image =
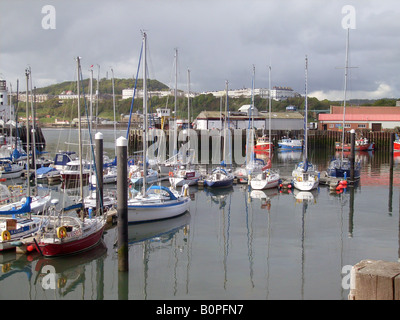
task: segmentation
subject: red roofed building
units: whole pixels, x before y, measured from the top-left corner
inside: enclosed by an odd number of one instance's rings
[[[396,127],[400,126],[400,106],[391,107],[381,106],[346,106],[345,123],[345,130],[347,131],[352,129],[359,130],[365,129],[373,131],[381,131],[385,129],[393,129]],[[343,106],[330,106],[330,114],[319,114],[318,118],[319,122],[318,127],[319,130],[337,131],[342,131],[343,121]]]

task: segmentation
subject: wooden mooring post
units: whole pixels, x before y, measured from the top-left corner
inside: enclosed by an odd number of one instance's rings
[[[127,171],[127,139],[121,137],[116,140],[117,146],[117,192],[118,196],[117,201],[117,213],[118,235],[118,271],[128,271],[129,267],[128,262],[128,219],[127,215],[128,213],[127,204],[128,200]]]
[[[363,260],[352,267],[350,283],[350,292],[348,296],[348,300],[400,300],[400,262],[390,262],[379,260]]]

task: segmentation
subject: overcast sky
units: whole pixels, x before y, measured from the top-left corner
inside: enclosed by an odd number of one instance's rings
[[[225,89],[225,80],[229,81],[229,89],[252,88],[252,67],[255,66],[255,88],[268,88],[268,65],[272,67],[271,86],[287,86],[302,94],[305,90],[305,56],[308,55],[308,95],[323,99],[343,99],[345,54],[347,32],[343,27],[343,23],[351,23],[349,54],[349,70],[347,98],[400,98],[400,7],[395,0],[322,1],[318,0],[70,0],[0,0],[0,76],[11,83],[14,91],[19,78],[21,92],[25,89],[25,68],[31,66],[33,85],[39,87],[68,80],[75,80],[75,56],[82,57],[83,78],[89,78],[89,66],[94,65],[95,78],[100,64],[100,78],[110,75],[112,66],[116,78],[130,78],[136,75],[142,39],[141,30],[145,30],[148,37],[148,49],[149,77],[174,88],[174,49],[178,48],[178,89],[187,90],[187,69],[190,69],[190,83],[191,91],[199,92]],[[351,5],[355,11],[342,11],[344,7]],[[52,5],[55,11],[47,11],[45,5]]]

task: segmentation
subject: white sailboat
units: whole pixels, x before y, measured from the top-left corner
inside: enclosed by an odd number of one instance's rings
[[[308,65],[308,59],[306,55],[305,62],[305,97],[304,120],[304,140],[303,161],[297,164],[292,172],[293,184],[295,188],[304,191],[309,191],[318,187],[319,183],[319,178],[320,174],[317,170],[317,168],[315,165],[308,161],[307,150],[307,146],[308,140],[307,138],[308,134],[307,117],[308,113],[307,96],[307,87]]]
[[[344,157],[344,151],[343,147],[345,138],[345,123],[346,101],[347,87],[348,63],[349,39],[349,28],[347,31],[346,50],[345,73],[344,91],[343,114],[343,120],[342,137],[340,145],[341,154],[340,157],[334,157],[330,162],[328,166],[327,171],[328,176],[338,178],[342,178],[350,177],[351,165],[350,159]],[[354,167],[354,178],[359,178],[361,173],[361,161],[356,161]]]
[[[233,185],[234,175],[228,171],[222,166],[212,169],[212,172],[205,178],[204,182],[207,187],[230,187]],[[223,159],[222,163],[225,167],[226,144],[227,140],[226,134],[227,128],[226,128],[228,119],[227,121],[228,114],[227,110],[228,106],[228,81],[226,81],[226,100],[225,109],[224,132],[224,140],[223,155]]]
[[[188,194],[188,185],[184,185],[180,194],[175,189],[162,186],[152,186],[146,191],[146,175],[144,175],[142,191],[132,198],[128,199],[127,210],[128,208],[128,223],[138,223],[166,219],[185,214],[189,208],[190,202],[190,198]],[[146,137],[148,125],[147,118],[147,47],[147,35],[144,31],[143,36],[143,48],[144,52],[143,57],[143,101],[144,123],[144,129],[143,133],[144,137],[143,150],[143,169],[145,173],[147,169],[146,157],[147,151]]]
[[[253,172],[257,172],[261,171],[265,164],[263,160],[255,157],[254,138],[254,113],[255,109],[254,100],[255,75],[255,68],[253,65],[252,90],[252,100],[249,117],[249,122],[247,134],[246,149],[246,163],[240,167],[236,168],[234,174],[237,178],[240,183],[249,183],[248,178]]]
[[[261,169],[261,173],[258,173],[255,177],[251,177],[250,184],[251,188],[256,190],[260,190],[272,188],[277,187],[279,183],[280,179],[280,175],[279,170],[270,168],[272,167],[271,157],[272,159],[271,145],[269,145],[269,157],[267,165]],[[271,141],[271,103],[269,103],[269,141]],[[269,67],[269,78],[270,80],[271,67]]]
[[[191,162],[193,161],[193,157],[188,157],[187,164],[176,167],[175,170],[169,173],[169,181],[173,187],[182,186],[185,184],[192,185],[196,185],[201,177],[200,172],[194,168]],[[187,154],[190,154],[190,137],[189,133],[190,125],[190,71],[188,68],[188,126],[186,130],[188,139],[187,146]]]

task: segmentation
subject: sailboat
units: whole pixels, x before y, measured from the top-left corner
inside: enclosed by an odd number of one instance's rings
[[[192,185],[196,185],[201,177],[200,172],[193,167],[191,162],[193,161],[193,157],[189,157],[187,164],[178,166],[174,171],[169,171],[169,180],[172,186],[176,187],[178,186],[182,186],[185,184]],[[187,144],[188,146],[187,150],[187,154],[190,154],[191,150],[190,149],[190,138],[189,134],[190,124],[190,71],[188,68],[188,126],[186,130],[188,140]]]
[[[256,190],[260,190],[272,188],[277,187],[280,181],[280,177],[279,170],[275,170],[271,169],[272,165],[272,160],[271,162],[272,154],[272,143],[269,143],[271,140],[271,101],[269,104],[269,128],[268,146],[269,158],[266,166],[262,167],[261,173],[258,173],[254,178],[252,177],[250,181],[251,188]],[[270,80],[271,67],[269,67],[269,78]]]
[[[163,186],[154,185],[147,189],[146,180],[147,176],[144,174],[142,191],[132,198],[128,199],[127,207],[128,211],[128,223],[139,223],[166,219],[182,215],[188,211],[190,203],[190,199],[188,191],[188,185],[184,185],[180,193],[177,190]],[[143,36],[143,97],[144,127],[143,136],[143,171],[146,172],[147,168],[146,155],[147,157],[147,148],[146,139],[148,128],[147,105],[147,47],[147,35],[144,31]]]
[[[309,191],[314,189],[318,187],[319,183],[319,178],[320,174],[317,170],[317,168],[315,165],[308,161],[307,151],[308,139],[307,140],[308,133],[307,118],[308,112],[307,89],[308,63],[308,59],[306,55],[305,62],[305,97],[304,120],[304,140],[303,161],[297,164],[292,172],[293,184],[295,188],[304,191]]]
[[[83,201],[83,165],[80,161],[80,179],[80,196],[81,206],[80,213],[84,213],[79,217],[64,215],[64,210],[57,210],[58,198],[51,201],[52,205],[49,209],[48,217],[49,221],[45,228],[44,227],[35,239],[35,248],[41,255],[51,257],[72,254],[87,250],[93,247],[99,243],[102,237],[106,222],[106,215],[98,215],[92,216],[90,210],[88,218],[84,216],[85,208]],[[80,100],[80,78],[81,72],[80,61],[80,57],[77,57],[77,73],[78,111],[79,157],[79,162],[82,158],[81,125]]]
[[[248,183],[248,177],[252,172],[256,171],[260,171],[265,164],[263,160],[255,157],[255,146],[253,146],[254,124],[254,112],[255,108],[254,103],[254,98],[255,68],[253,65],[252,90],[252,101],[249,116],[249,121],[247,135],[246,140],[246,161],[244,165],[235,169],[234,173],[240,183]]]
[[[234,175],[226,170],[225,160],[226,150],[226,135],[227,127],[226,129],[228,112],[227,113],[228,99],[228,81],[226,81],[226,101],[225,108],[224,131],[224,139],[223,156],[223,160],[220,167],[213,169],[211,173],[205,178],[204,183],[207,187],[229,187],[233,185]]]
[[[167,174],[172,171],[178,165],[182,164],[182,160],[183,156],[182,154],[178,152],[177,147],[177,93],[178,63],[178,51],[175,47],[175,55],[174,59],[175,67],[175,78],[174,101],[174,120],[173,143],[173,152],[172,156],[168,159],[159,164],[159,172],[162,174]]]
[[[341,156],[332,158],[330,162],[326,171],[328,176],[333,177],[339,178],[343,178],[350,177],[351,165],[350,159],[344,157],[344,151],[345,151],[343,147],[341,147]],[[349,39],[349,28],[347,31],[346,52],[345,73],[344,94],[343,113],[342,136],[341,146],[345,145],[344,144],[345,136],[345,123],[346,101],[347,85],[348,63]],[[362,162],[358,161],[354,163],[354,178],[356,179],[360,177],[361,167],[361,163]]]

